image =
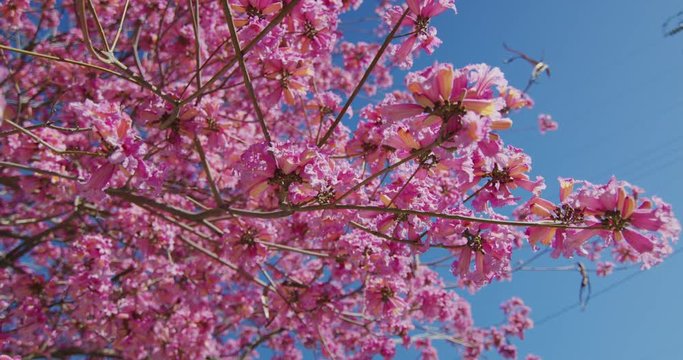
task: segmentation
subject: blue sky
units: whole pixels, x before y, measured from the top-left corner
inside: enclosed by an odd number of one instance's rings
[[[559,175],[605,183],[611,175],[630,181],[673,204],[679,215],[683,213],[683,43],[683,34],[667,38],[662,35],[661,25],[670,16],[683,10],[683,2],[670,0],[638,1],[463,0],[456,3],[460,14],[445,13],[434,21],[444,43],[433,56],[420,55],[414,69],[424,68],[436,60],[460,66],[482,62],[501,67],[512,84],[524,88],[531,68],[524,62],[502,63],[509,56],[502,47],[503,42],[537,57],[544,56],[553,73],[530,91],[536,102],[535,109],[516,114],[514,128],[503,136],[507,143],[524,148],[534,159],[534,173],[545,177],[549,184],[549,197],[556,194],[555,180]],[[591,277],[593,294],[605,291],[591,300],[585,311],[574,309],[539,325],[528,333],[525,341],[518,343],[521,355],[534,353],[548,359],[682,359],[683,323],[683,256],[675,256],[648,272],[633,276],[633,270],[621,271],[607,278]],[[497,324],[503,319],[497,305],[512,295],[520,296],[532,307],[534,319],[540,320],[577,301],[580,277],[575,271],[562,272],[516,272],[512,282],[493,284],[471,297],[475,319],[481,325]],[[541,136],[536,127],[536,116],[543,112],[551,114],[560,124],[560,131]],[[570,261],[554,261],[545,256],[533,264],[540,266],[574,264]],[[439,344],[442,358],[453,358],[454,348],[447,344]],[[352,18],[369,15],[374,2],[368,2]],[[515,256],[515,261],[527,258],[531,254],[523,252]],[[405,353],[399,358],[412,359],[417,354]],[[403,86],[402,78],[397,77],[397,86]],[[495,359],[497,354],[488,354],[488,359]]]

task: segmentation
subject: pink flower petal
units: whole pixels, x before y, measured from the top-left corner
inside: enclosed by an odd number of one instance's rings
[[[395,121],[411,117],[420,114],[424,111],[422,107],[416,104],[396,104],[383,107],[380,110],[381,114],[386,118],[391,121]]]
[[[638,253],[650,252],[654,249],[654,245],[650,239],[642,234],[629,229],[625,229],[621,231],[623,235],[628,244],[632,246]]]

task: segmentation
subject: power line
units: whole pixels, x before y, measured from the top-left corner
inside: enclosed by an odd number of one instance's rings
[[[631,280],[637,276],[646,272],[647,271],[638,270],[625,277],[611,284],[592,295],[592,300],[618,287]],[[580,302],[577,302],[566,306],[534,322],[535,326],[539,326],[547,322],[563,315],[572,310],[581,306]],[[668,261],[676,255],[682,252],[683,248],[679,248],[668,257]]]
[[[655,168],[650,170],[651,171],[642,172],[635,176],[633,179],[637,179],[637,180],[646,178],[656,174],[659,174],[659,170],[661,170],[670,166],[679,163],[682,159],[683,161],[683,156],[680,156],[680,155],[666,162]]]
[[[620,169],[624,170],[622,175],[640,171],[644,167],[650,166],[659,159],[668,155],[674,155],[678,153],[676,151],[683,147],[683,135],[678,135],[666,141],[642,150],[639,155],[634,156],[624,160],[619,163],[615,164],[614,169]],[[608,169],[608,172],[604,172],[600,175],[611,175],[612,169]]]

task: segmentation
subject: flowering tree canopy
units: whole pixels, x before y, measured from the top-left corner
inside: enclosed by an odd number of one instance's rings
[[[468,360],[492,350],[507,358],[519,357],[513,342],[533,326],[529,308],[517,297],[500,305],[506,322],[494,327],[477,327],[463,293],[512,276],[511,253],[527,244],[536,249],[550,249],[553,257],[613,258],[597,265],[600,274],[608,274],[616,263],[635,263],[647,268],[664,261],[681,229],[668,204],[617,178],[600,185],[572,178],[559,178],[560,195],[544,193],[544,178],[532,174],[530,156],[502,140],[515,112],[534,106],[527,93],[509,84],[500,68],[478,63],[459,68],[445,62],[413,70],[413,59],[442,45],[431,18],[455,14],[452,0],[382,1],[377,5],[379,42],[350,42],[339,27],[345,13],[358,9],[361,0],[146,0],[12,0],[0,2],[0,352],[10,356],[60,358],[220,359],[256,357],[264,347],[277,359],[296,359],[312,349],[327,358],[390,358],[403,348],[417,349],[425,359],[437,358],[434,341],[450,342]],[[445,277],[419,257],[434,248],[447,253],[452,272]],[[381,100],[353,110],[354,101],[360,93],[379,96]],[[549,114],[537,118],[542,133],[559,128]],[[404,85],[394,85],[392,70],[409,69]]]

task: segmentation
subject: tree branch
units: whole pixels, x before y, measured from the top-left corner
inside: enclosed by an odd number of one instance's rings
[[[224,13],[231,37],[231,42],[240,68],[243,75],[244,83],[259,121],[264,137],[269,146],[271,145],[271,139],[264,118],[264,116],[261,109],[247,68],[245,62],[242,50],[240,46],[239,40],[234,23],[230,5],[227,0],[222,0],[221,2],[223,7]]]
[[[301,0],[293,0],[287,4],[273,20],[242,49],[242,55],[244,56],[258,44],[263,37],[264,37],[286,17],[296,6]],[[202,95],[206,90],[210,86],[218,80],[223,74],[234,66],[237,61],[237,57],[234,57],[225,65],[210,79],[205,83],[201,89],[199,89],[193,94],[181,101],[180,104],[185,104]]]
[[[194,141],[196,149],[200,157],[201,163],[204,170],[213,196],[216,203],[217,207],[221,207],[223,203],[220,193],[213,179],[209,165],[204,151],[198,136],[195,136]]]
[[[402,15],[386,38],[372,61],[361,79],[344,105],[342,109],[329,129],[318,143],[318,147],[322,147],[330,137],[335,129],[341,121],[343,117],[354,100],[378,63],[390,43],[393,39],[395,34],[400,27],[402,22],[409,12],[409,8],[406,8]]]

